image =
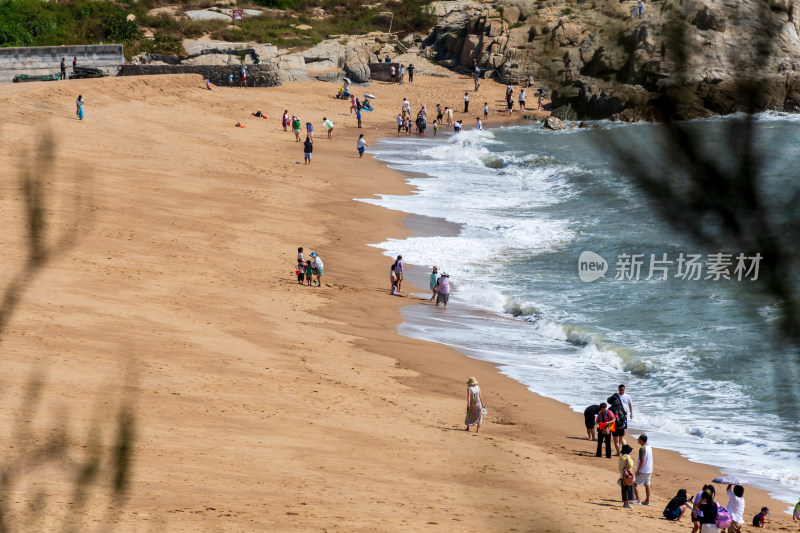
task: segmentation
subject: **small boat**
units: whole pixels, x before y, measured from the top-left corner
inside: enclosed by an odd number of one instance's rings
[[[26,75],[18,75],[13,78],[13,82],[23,82],[46,81],[57,81],[61,78],[59,74],[37,75]]]
[[[78,66],[74,66],[72,74],[70,76],[71,79],[96,78],[105,76],[105,74],[101,68],[91,67]]]

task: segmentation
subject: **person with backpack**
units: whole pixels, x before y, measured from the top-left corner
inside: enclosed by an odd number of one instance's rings
[[[728,533],[741,533],[744,522],[745,499],[743,497],[744,491],[744,487],[736,484],[731,491],[731,485],[728,485],[726,492],[728,493],[729,499],[726,507],[730,513],[731,521],[728,531]]]
[[[636,477],[634,487],[635,499],[640,501],[642,505],[649,506],[651,497],[651,489],[650,482],[653,469],[653,460],[652,449],[648,443],[648,439],[647,435],[643,434],[638,437],[638,442],[640,446],[637,463],[636,472]],[[640,500],[638,488],[639,485],[644,485],[646,493],[646,497],[644,501]]]
[[[476,427],[476,432],[478,434],[484,412],[484,406],[482,402],[481,392],[477,381],[474,377],[470,377],[467,382],[468,389],[467,394],[467,398],[466,417],[465,421],[466,427],[466,431],[469,431],[470,426],[475,425]]]
[[[625,393],[626,388],[624,384],[620,384],[618,388],[618,392],[613,395],[613,397],[608,399],[609,405],[618,404],[622,408],[613,409],[617,417],[617,421],[613,435],[616,454],[619,455],[621,447],[626,444],[624,436],[628,418],[633,419],[633,410],[630,396]]]
[[[634,487],[635,477],[633,473],[634,464],[630,454],[633,451],[632,447],[626,444],[622,447],[619,462],[621,492],[621,496],[624,508],[633,508],[630,502],[634,500]]]

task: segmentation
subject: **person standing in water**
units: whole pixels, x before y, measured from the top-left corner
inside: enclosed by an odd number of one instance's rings
[[[429,301],[433,301],[436,297],[437,291],[438,278],[439,279],[438,267],[434,266],[430,275],[429,286],[432,292],[432,296]]]

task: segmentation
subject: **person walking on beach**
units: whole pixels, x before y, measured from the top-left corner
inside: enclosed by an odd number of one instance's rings
[[[308,286],[312,286],[313,270],[312,262],[310,259],[306,261],[305,270],[305,278]]]
[[[311,163],[313,147],[313,141],[308,134],[304,142],[304,165],[310,165]]]
[[[359,155],[359,159],[361,159],[365,150],[365,149],[368,145],[364,138],[364,134],[360,134],[360,135],[357,141],[357,148]]]
[[[465,431],[469,431],[470,426],[476,426],[476,433],[478,433],[481,425],[484,407],[482,400],[480,388],[477,381],[474,377],[470,377],[467,382],[468,389],[467,392],[467,402],[465,423],[466,427]]]
[[[643,434],[638,437],[638,442],[640,446],[637,463],[634,490],[636,500],[641,501],[642,505],[649,506],[651,498],[651,487],[650,483],[653,470],[653,461],[652,448],[648,443],[648,439],[647,435]],[[646,497],[644,501],[639,500],[639,485],[644,485],[646,493]]]
[[[633,451],[629,445],[625,445],[622,450],[619,460],[619,468],[621,484],[621,497],[624,508],[632,508],[631,502],[634,500],[634,486],[633,461],[629,454]]]
[[[393,263],[390,268],[390,295],[397,295],[397,282],[398,280],[396,272],[396,263]]]
[[[396,69],[394,65],[390,65],[391,84],[395,84],[396,82]]]
[[[362,118],[361,109],[359,108],[356,110],[357,126],[359,129],[362,128],[362,121],[361,123]]]
[[[606,455],[607,458],[611,458],[611,436],[610,425],[614,422],[615,418],[614,413],[608,410],[608,405],[604,402],[600,404],[600,411],[597,416],[596,421],[598,428],[598,439],[597,444],[596,457],[602,457],[602,449],[603,443],[605,443]]]
[[[240,89],[243,85],[246,89],[247,87],[247,66],[243,65],[240,71]]]
[[[692,501],[692,518],[693,526],[692,533],[696,533],[700,532],[703,514],[703,512],[700,506],[703,500],[703,495],[706,493],[711,493],[712,499],[715,494],[715,489],[713,485],[709,484],[703,486],[701,491],[697,492]]]
[[[537,93],[537,110],[541,110],[543,107],[543,94],[541,90]]]
[[[413,64],[408,65],[408,79],[410,84],[413,84],[413,80],[414,72],[415,68]]]
[[[488,117],[489,109],[488,102],[485,102],[484,105],[483,109],[484,115],[484,119],[487,119]]]
[[[432,301],[436,298],[437,290],[438,279],[439,279],[438,267],[434,266],[430,275],[429,282],[429,287],[432,292],[432,296],[429,301]]]
[[[402,108],[404,115],[408,116],[410,117],[412,113],[411,114],[411,109],[410,102],[405,98],[403,98]]]
[[[467,92],[465,92],[464,97],[464,113],[468,113],[469,107],[469,96]]]
[[[84,102],[81,95],[80,94],[76,100],[76,113],[79,120],[83,120],[84,116]]]
[[[309,256],[313,258],[312,267],[312,272],[316,277],[316,282],[318,287],[321,287],[321,278],[324,274],[324,266],[322,261],[318,254],[313,250]]]
[[[526,102],[527,94],[524,89],[521,88],[519,95],[519,102],[520,110],[522,111],[526,111],[525,102]]]
[[[310,121],[307,121],[306,123],[307,137],[310,137],[313,141],[313,126]]]
[[[638,0],[637,6],[638,10],[638,17],[639,19],[643,18],[644,7],[643,2],[642,0]]]
[[[670,521],[682,521],[682,519],[687,510],[691,511],[691,504],[687,498],[687,493],[686,489],[679,489],[675,497],[671,499],[665,508],[662,514],[663,514],[664,518]]]
[[[404,120],[402,114],[398,114],[396,118],[397,124],[397,136],[399,137],[401,133],[401,130],[405,129],[404,128]]]
[[[403,64],[400,64],[399,68],[398,69],[398,81],[401,86],[404,82],[404,77],[406,69],[405,68]]]
[[[445,107],[445,110],[446,124],[451,125],[453,121],[453,110],[448,107]]]
[[[65,58],[63,57],[61,58],[60,67],[60,80],[65,80],[66,78],[66,69]]]
[[[401,291],[403,278],[403,267],[402,256],[398,255],[396,260],[394,264],[395,269],[395,273],[397,277],[397,288],[398,292]]]
[[[334,123],[325,117],[323,117],[323,126],[326,128],[327,132],[327,137],[328,139],[332,139],[332,132],[334,128]]]
[[[732,485],[728,484],[726,491],[729,497],[726,507],[731,515],[731,524],[728,529],[728,533],[741,533],[744,522],[745,500],[743,496],[744,492],[744,487],[737,485],[731,490]]]
[[[287,131],[287,129],[290,123],[290,119],[288,114],[288,110],[285,110],[282,117],[282,126],[284,131]]]
[[[356,98],[354,94],[351,94],[350,99],[351,106],[350,109],[350,114],[352,115],[357,109]]]
[[[299,117],[293,115],[292,125],[293,131],[296,139],[296,143],[301,141],[300,136],[301,122]]]
[[[444,271],[437,281],[436,294],[436,306],[437,308],[441,302],[446,309],[449,300],[450,286],[450,282],[449,275]]]
[[[437,103],[436,106],[436,120],[441,123],[443,119],[443,112],[441,106],[441,104]]]
[[[585,426],[587,433],[587,438],[591,441],[596,441],[596,418],[601,409],[600,405],[595,404],[588,407],[584,411]]]

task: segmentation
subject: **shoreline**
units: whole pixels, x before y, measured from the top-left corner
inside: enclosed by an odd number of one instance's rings
[[[788,487],[781,486],[779,482],[762,475],[756,475],[742,472],[738,475],[754,481],[752,486],[764,492],[774,501],[785,505],[790,509],[796,502]],[[448,237],[457,235],[453,233],[453,227],[463,228],[460,224],[447,221],[446,219],[411,213],[405,213],[410,220],[419,217],[430,218],[430,224],[424,226],[425,234],[414,233],[414,236]],[[717,470],[720,476],[725,472],[736,475],[737,469],[725,470],[725,466],[702,459],[693,459],[680,449],[680,443],[669,446],[654,446],[654,449],[676,453],[683,459],[693,464],[704,465]],[[427,316],[424,311],[408,313],[410,302],[404,309],[399,327],[407,325],[412,329],[425,329]],[[426,288],[427,279],[426,273],[416,272],[430,266],[412,265],[412,273],[409,277],[415,289],[406,291],[410,297],[412,292],[421,294],[430,293]],[[467,306],[464,310],[458,312],[469,318],[479,318],[488,314],[501,319],[514,320],[494,311],[484,310],[478,307]],[[466,357],[495,365],[496,371],[501,374],[507,375],[503,369],[504,363],[494,361],[490,358],[470,355],[462,350],[453,348]],[[582,415],[582,411],[561,400],[530,389],[536,396],[553,400],[561,404],[576,416]],[[433,176],[418,172],[392,169],[402,175],[405,181],[414,178],[434,179]],[[507,123],[497,123],[483,129],[488,130],[502,127],[524,125],[520,120]],[[399,334],[425,342],[436,342],[423,334],[415,336],[413,332]],[[646,431],[639,429],[626,431],[626,437],[639,434]],[[409,195],[416,194],[416,189],[410,185]],[[660,431],[647,432],[652,439],[653,434],[661,434]],[[526,387],[526,385],[512,377],[511,379]],[[442,232],[436,232],[437,226]],[[669,433],[666,437],[673,437]],[[444,347],[449,345],[441,343]],[[783,499],[779,499],[782,493]]]
[[[22,400],[27,370],[48,363],[48,411],[66,408],[76,429],[91,427],[93,403],[124,394],[107,390],[119,379],[121,362],[106,354],[127,354],[136,368],[136,412],[140,427],[128,505],[119,513],[119,530],[138,531],[151,526],[170,531],[336,530],[341,531],[464,529],[474,531],[575,531],[591,523],[603,530],[676,531],[674,524],[659,519],[663,506],[682,485],[690,491],[719,472],[657,449],[653,507],[622,510],[616,483],[616,462],[587,456],[582,417],[558,402],[534,394],[489,363],[473,359],[447,347],[398,335],[403,306],[422,301],[413,296],[387,299],[388,258],[367,243],[411,234],[406,215],[352,199],[412,192],[403,176],[372,157],[359,161],[354,147],[358,131],[342,110],[331,115],[330,85],[320,82],[257,90],[203,91],[197,76],[157,77],[79,81],[69,87],[9,88],[5,104],[10,124],[0,132],[14,152],[1,154],[6,168],[17,168],[35,137],[36,123],[47,113],[60,144],[53,184],[68,184],[74,165],[95,165],[94,227],[72,254],[52,266],[25,298],[24,308],[5,337],[9,405]],[[312,166],[295,164],[300,146],[276,125],[275,115],[302,100],[302,118],[335,117],[334,141],[317,138]],[[423,100],[447,93],[454,100],[469,80],[423,78],[411,89],[374,84],[380,104],[408,92]],[[463,432],[464,383],[471,374],[480,380],[491,418],[478,435]],[[325,287],[298,287],[291,272],[298,245],[318,251],[325,261]],[[364,133],[381,135],[393,117],[390,106],[369,115]],[[87,121],[80,125],[70,117],[75,88],[87,95]],[[69,502],[70,484],[52,475],[46,481],[55,502]],[[748,511],[774,503],[761,491],[747,489]],[[18,261],[22,233],[2,240]],[[247,118],[269,100],[269,122]],[[30,491],[18,495],[23,507],[36,496]],[[15,205],[3,204],[3,216],[12,220]],[[246,130],[232,127],[246,117]],[[489,85],[482,94],[503,89]]]

